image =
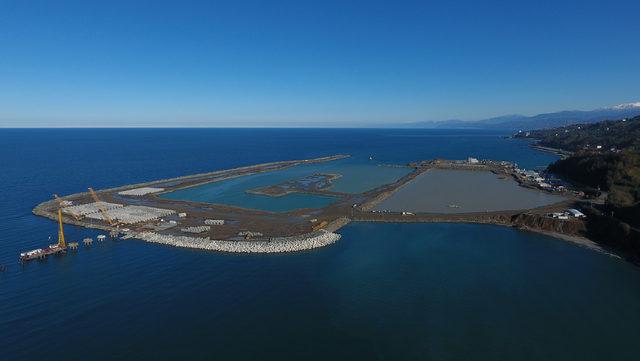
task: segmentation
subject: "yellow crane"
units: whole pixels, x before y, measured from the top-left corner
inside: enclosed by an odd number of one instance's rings
[[[64,202],[57,194],[53,194],[53,196],[58,203],[59,208],[63,208],[63,202]],[[72,213],[70,213],[72,217],[73,217],[77,220],[81,220],[82,218],[82,216]]]
[[[58,247],[61,248],[66,248],[66,244],[63,227],[62,217],[62,213],[61,208],[58,208],[58,221],[59,225],[58,236]]]
[[[112,219],[108,215],[107,210],[102,203],[95,192],[90,186],[88,189],[98,208],[104,220],[112,226],[117,226],[118,224],[117,222]]]

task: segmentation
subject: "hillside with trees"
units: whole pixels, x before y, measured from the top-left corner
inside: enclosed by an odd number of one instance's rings
[[[577,124],[564,127],[530,131],[517,133],[514,138],[532,138],[538,140],[537,144],[542,146],[566,150],[574,152],[585,151],[614,151],[627,149],[640,150],[640,115],[635,118],[612,121],[607,121],[591,124]]]
[[[587,153],[579,152],[567,158],[559,160],[549,166],[548,171],[561,176],[578,184],[600,189],[608,193],[606,200],[607,210],[613,212],[626,221],[636,226],[640,226],[640,153],[629,149],[618,152],[604,152],[600,153],[594,152]]]
[[[555,174],[571,182],[579,187],[597,189],[606,193],[604,204],[590,205],[587,211],[590,215],[588,225],[592,237],[616,247],[632,251],[640,257],[640,178],[640,116],[635,118],[615,121],[606,121],[594,124],[570,126],[550,129],[520,132],[514,136],[518,138],[532,138],[537,140],[536,145],[570,151],[571,155],[555,162],[548,167],[548,172]]]

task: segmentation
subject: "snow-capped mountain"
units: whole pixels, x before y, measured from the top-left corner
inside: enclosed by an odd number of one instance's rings
[[[640,115],[640,102],[632,102],[588,111],[574,110],[540,114],[532,116],[512,115],[492,118],[475,121],[464,121],[460,120],[450,121],[418,122],[404,125],[407,127],[428,128],[463,128],[519,130],[531,130],[564,126],[580,123],[593,123],[605,120],[616,120],[624,118],[628,118]]]
[[[608,109],[615,109],[619,110],[628,109],[636,109],[640,108],[640,102],[634,102],[630,103],[625,103],[613,106]]]

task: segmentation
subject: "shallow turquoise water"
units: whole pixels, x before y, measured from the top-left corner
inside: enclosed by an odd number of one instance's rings
[[[341,174],[342,177],[334,181],[331,190],[339,192],[352,193],[360,193],[377,187],[386,184],[391,183],[411,172],[413,169],[406,167],[391,167],[377,161],[358,156],[334,162],[323,163],[316,165],[318,172],[333,173]],[[404,165],[407,163],[401,163],[398,165]]]
[[[205,184],[179,190],[161,195],[163,198],[224,204],[270,211],[286,211],[302,208],[321,208],[334,202],[337,198],[317,195],[303,194],[292,194],[276,197],[246,193],[246,190],[277,184],[287,180],[298,179],[316,173],[335,173],[343,176],[333,181],[332,191],[351,193],[359,193],[395,181],[410,172],[411,168],[388,167],[360,157],[309,165],[301,165],[281,170],[251,175],[218,182]]]
[[[345,152],[365,162],[370,154],[379,162],[400,163],[437,157],[463,159],[469,156],[516,161],[525,168],[544,166],[556,158],[552,155],[533,151],[524,143],[500,137],[505,133],[455,130],[292,129],[128,129],[0,130],[0,183],[0,263],[8,267],[0,276],[0,360],[288,360],[292,359],[315,360],[632,360],[637,358],[638,325],[640,321],[640,269],[625,262],[552,238],[508,228],[458,224],[352,224],[340,231],[344,238],[330,247],[301,253],[281,255],[231,255],[161,246],[133,240],[100,243],[60,257],[20,266],[16,263],[19,251],[48,245],[47,237],[56,235],[56,223],[33,215],[30,209],[56,192],[61,195],[128,184],[278,160],[316,157]],[[95,237],[99,232],[65,225],[69,241]]]

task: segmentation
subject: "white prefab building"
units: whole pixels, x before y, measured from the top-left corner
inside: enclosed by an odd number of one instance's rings
[[[479,162],[480,161],[476,158],[470,157],[468,157],[468,163],[471,164],[478,164]]]
[[[574,217],[579,218],[587,217],[584,214],[576,209],[569,209],[566,211]]]
[[[225,221],[220,219],[206,219],[204,222],[205,224],[210,225],[224,225]]]
[[[101,211],[101,209],[106,211],[114,209],[124,207],[120,204],[111,203],[100,201],[101,202],[96,202],[84,204],[79,204],[74,206],[68,207],[64,207],[62,210],[63,213],[71,215],[75,217],[86,216],[97,213]]]
[[[130,205],[123,207],[122,206],[111,209],[105,211],[109,218],[125,224],[133,224],[141,222],[147,222],[153,220],[159,219],[168,215],[175,213],[175,211],[170,209],[164,209],[145,206]],[[87,218],[99,220],[105,220],[102,212],[98,213],[93,213],[86,215]]]

